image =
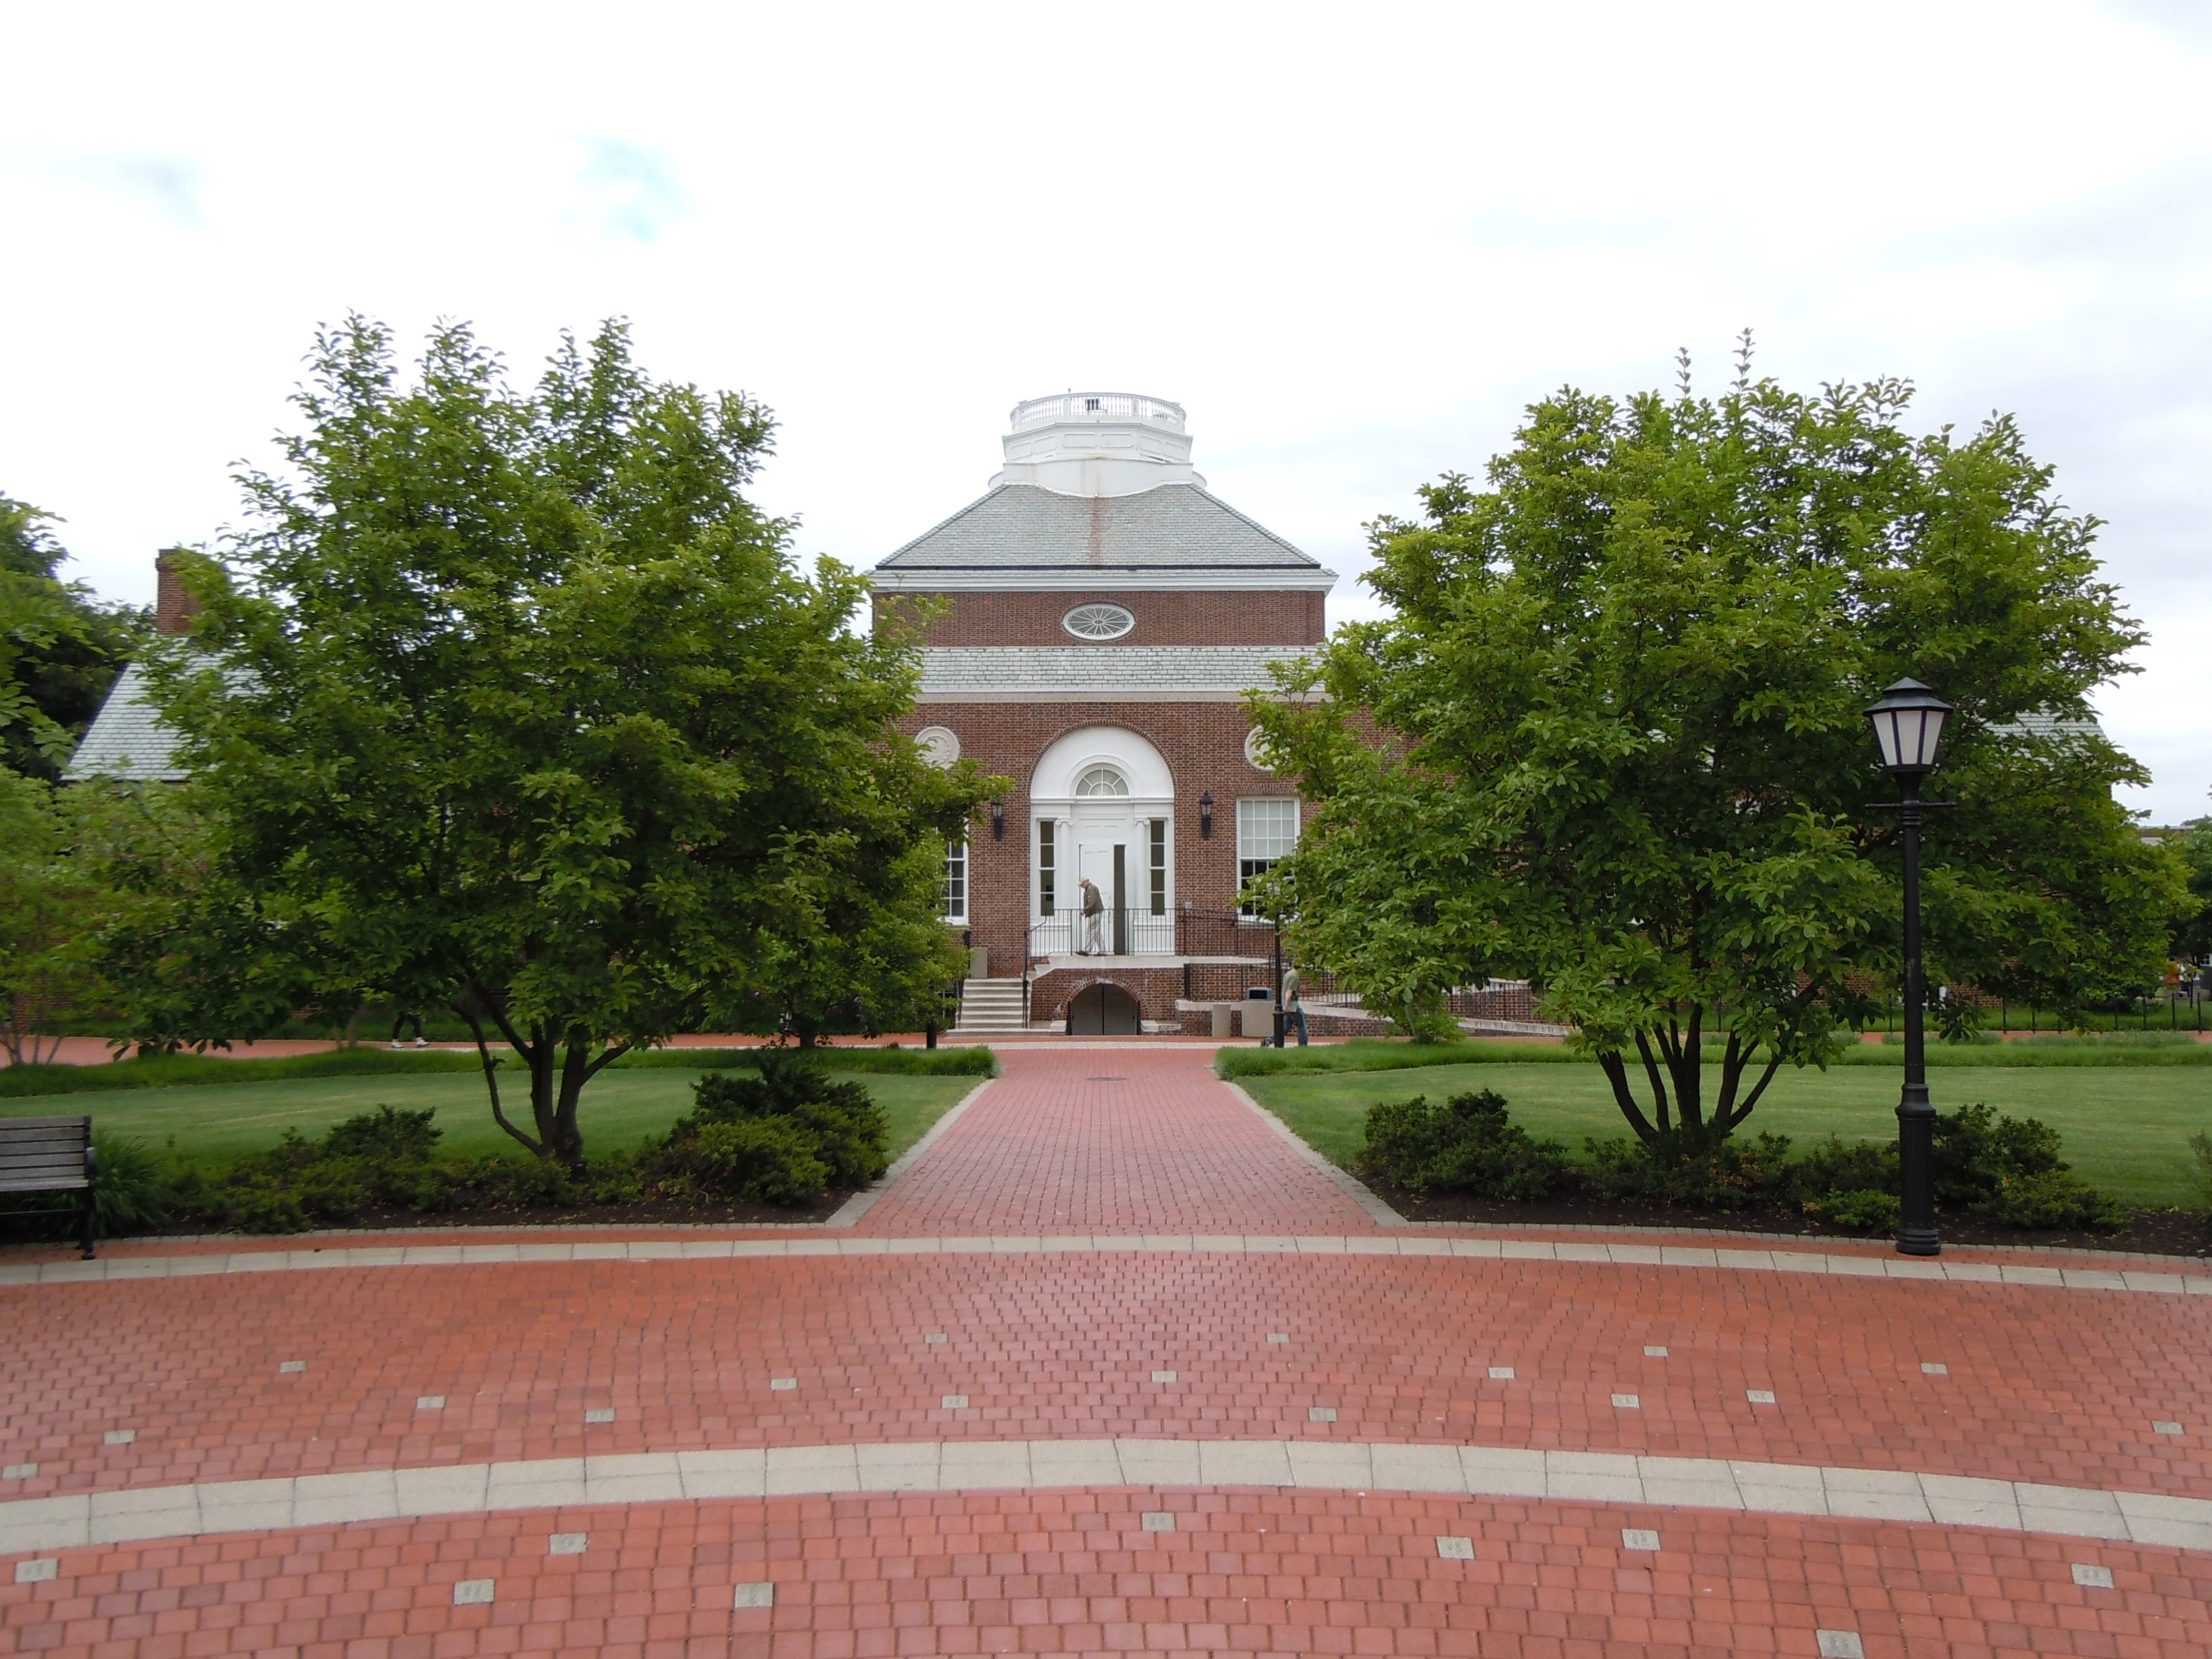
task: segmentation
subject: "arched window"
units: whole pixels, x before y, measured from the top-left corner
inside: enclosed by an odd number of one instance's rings
[[[1076,784],[1075,793],[1076,797],[1126,797],[1129,793],[1128,783],[1120,771],[1110,766],[1101,765],[1090,768],[1081,775]]]

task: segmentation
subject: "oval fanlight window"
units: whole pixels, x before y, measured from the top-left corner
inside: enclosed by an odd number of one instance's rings
[[[1129,792],[1127,781],[1121,773],[1112,766],[1093,766],[1081,775],[1076,784],[1074,794],[1078,797],[1128,796]]]
[[[1103,603],[1078,605],[1063,616],[1062,628],[1073,637],[1089,640],[1107,640],[1121,637],[1132,631],[1135,625],[1134,614],[1121,606]]]

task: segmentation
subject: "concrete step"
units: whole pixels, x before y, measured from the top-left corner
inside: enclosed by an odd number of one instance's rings
[[[1023,1016],[1023,985],[1020,979],[971,979],[964,983],[960,1018],[954,1029],[962,1034],[1014,1034],[1026,1031],[1027,1026]]]

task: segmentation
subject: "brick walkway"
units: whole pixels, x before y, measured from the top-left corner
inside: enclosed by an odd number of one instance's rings
[[[1750,1510],[1179,1483],[666,1502],[643,1474],[654,1454],[728,1448],[1094,1440],[1460,1444],[1951,1475],[2212,1499],[2212,1297],[1604,1263],[1140,1249],[1095,1254],[926,1254],[372,1267],[0,1288],[0,1652],[396,1656],[555,1651],[810,1655],[1034,1651],[1576,1654],[1717,1652],[1838,1652],[2167,1654],[2212,1652],[2212,1553],[1988,1527],[1807,1518],[1744,1478]],[[995,1234],[1374,1233],[1363,1211],[1207,1072],[1205,1053],[1131,1049],[1025,1051],[863,1220],[857,1234],[892,1241]],[[447,1468],[514,1459],[636,1481],[640,1500],[112,1544],[39,1545],[41,1517],[84,1497],[282,1476]],[[735,1608],[738,1586],[772,1583],[774,1606]],[[490,1603],[454,1605],[461,1581],[490,1580]],[[553,1534],[584,1534],[580,1554],[551,1554]]]
[[[1344,1233],[1369,1230],[1366,1214],[1212,1075],[1210,1050],[1129,1048],[1011,1050],[1001,1055],[1004,1072],[922,1162],[866,1216],[860,1231],[873,1234],[928,1235],[1124,1233]]]

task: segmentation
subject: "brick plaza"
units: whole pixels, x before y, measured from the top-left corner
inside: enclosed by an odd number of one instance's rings
[[[1384,1225],[1209,1069],[1203,1046],[1016,1047],[1004,1068],[851,1227],[143,1242],[80,1265],[53,1250],[0,1258],[0,1650],[92,1655],[1261,1653],[1575,1654],[2200,1654],[2212,1646],[2212,1481],[2204,1452],[2212,1281],[2161,1262],[1953,1250],[1926,1278],[1877,1247]]]

